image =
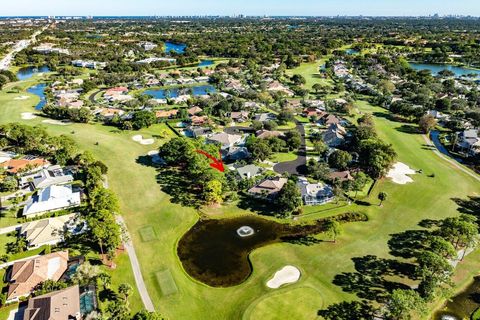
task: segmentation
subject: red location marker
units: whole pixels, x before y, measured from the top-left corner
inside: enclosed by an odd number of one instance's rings
[[[214,161],[212,162],[214,163],[210,163],[210,166],[215,169],[219,170],[220,172],[224,172],[224,168],[222,159],[220,150],[219,152],[220,158],[218,159],[206,152],[202,150],[196,150],[197,153],[204,155],[208,158]]]

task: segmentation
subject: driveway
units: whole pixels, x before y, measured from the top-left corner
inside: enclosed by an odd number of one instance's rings
[[[228,127],[224,128],[224,132],[228,134],[232,134],[247,133],[255,133],[255,131],[254,129],[250,127],[232,126],[233,127]]]
[[[283,162],[276,164],[273,168],[276,173],[282,174],[286,172],[292,175],[301,175],[305,174],[306,170],[306,147],[305,130],[302,124],[297,121],[296,124],[296,130],[300,133],[301,139],[301,144],[298,150],[298,158],[292,161]]]
[[[88,99],[89,99],[90,102],[94,104],[98,102],[97,101],[95,97],[97,97],[95,96],[104,90],[98,90],[96,91],[90,95]]]

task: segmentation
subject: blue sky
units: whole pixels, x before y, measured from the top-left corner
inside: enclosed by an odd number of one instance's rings
[[[436,13],[443,14],[458,14],[480,16],[480,0],[474,0],[239,0],[88,0],[6,0],[1,2],[0,16],[33,15],[181,15],[201,15],[212,14],[229,15],[236,14],[259,15],[387,15],[391,16],[404,15],[426,15]]]

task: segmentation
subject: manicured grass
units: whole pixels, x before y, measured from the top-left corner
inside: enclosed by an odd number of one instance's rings
[[[279,125],[277,129],[278,130],[291,130],[295,128],[296,126],[295,122],[288,122],[287,124],[283,125]]]
[[[313,288],[307,287],[299,287],[292,289],[287,288],[283,289],[278,289],[270,294],[263,297],[251,304],[244,314],[242,319],[247,320],[252,320],[259,319],[266,320],[271,319],[273,320],[278,319],[278,315],[282,315],[282,319],[315,319],[318,309],[322,306],[323,302],[319,291]]]
[[[288,153],[276,153],[271,156],[269,160],[275,163],[290,161],[296,160],[297,156],[295,153],[291,152]]]
[[[332,80],[323,78],[320,76],[319,67],[325,63],[327,59],[323,58],[315,62],[309,63],[303,63],[298,67],[293,69],[287,70],[287,74],[291,76],[295,74],[299,74],[305,77],[306,81],[305,87],[311,90],[315,83],[321,83],[321,84],[333,86]]]
[[[156,180],[156,170],[141,161],[148,151],[154,149],[172,135],[164,125],[156,125],[139,132],[123,132],[97,124],[93,125],[75,124],[68,126],[45,125],[49,132],[56,134],[67,134],[76,140],[82,149],[90,151],[109,166],[109,186],[119,195],[121,208],[134,243],[148,290],[158,311],[171,319],[241,319],[245,313],[248,318],[253,311],[257,315],[263,315],[267,312],[271,318],[283,318],[287,308],[292,319],[311,319],[303,313],[332,303],[356,298],[331,282],[336,274],[355,270],[351,258],[373,255],[383,258],[391,258],[387,244],[392,234],[416,228],[421,219],[439,219],[458,214],[453,198],[477,194],[480,190],[478,182],[440,158],[431,150],[424,147],[425,143],[420,135],[410,134],[397,130],[402,124],[387,120],[384,110],[362,103],[357,104],[362,112],[376,112],[376,126],[381,138],[392,144],[399,155],[399,160],[414,168],[422,168],[424,173],[413,176],[414,182],[407,185],[398,185],[386,180],[380,181],[369,198],[363,200],[370,202],[371,206],[352,205],[347,207],[332,208],[324,214],[332,215],[350,211],[365,212],[370,218],[369,222],[348,224],[343,227],[344,231],[336,243],[326,242],[309,246],[279,243],[256,249],[250,257],[254,272],[243,284],[229,288],[211,288],[190,278],[184,271],[176,253],[176,247],[180,238],[200,217],[195,210],[174,204],[175,200],[162,192]],[[273,273],[287,264],[298,266],[302,271],[302,282],[281,289],[288,299],[277,298],[284,303],[278,309],[270,307],[277,303],[269,298],[272,291],[264,286]],[[0,92],[0,123],[15,121],[31,124],[40,124],[42,119],[20,121],[20,112],[32,112],[31,103],[12,100],[17,95]],[[165,296],[157,276],[163,270],[168,270],[179,292]],[[467,262],[458,268],[462,273],[455,280],[459,283],[479,270],[480,260],[472,260],[468,255]],[[305,305],[308,301],[287,302],[294,298],[286,293],[303,287],[315,288],[319,293],[307,292],[312,304]],[[131,140],[132,135],[139,134],[152,136],[161,135],[152,146],[143,146]],[[128,282],[134,285],[129,274],[118,267],[111,273],[118,277],[117,283]],[[141,234],[145,232],[145,226],[152,226],[158,238],[144,243]],[[234,215],[243,211],[233,206],[217,211],[219,217]],[[387,192],[389,197],[382,207],[378,206],[377,194],[381,191]],[[263,297],[268,297],[258,308],[250,311],[250,306]],[[434,171],[435,178],[426,177]],[[286,308],[287,303],[292,307]]]
[[[16,309],[18,308],[18,304],[12,304],[5,307],[1,307],[0,310],[0,319],[8,319],[9,316],[11,311]]]

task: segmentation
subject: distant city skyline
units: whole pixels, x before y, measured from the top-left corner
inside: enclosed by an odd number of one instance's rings
[[[155,16],[231,15],[241,15],[298,16],[334,16],[339,15],[356,16],[360,15],[371,16],[426,16],[435,14],[444,15],[463,15],[480,16],[480,1],[476,0],[340,0],[250,0],[235,1],[215,0],[176,0],[172,1],[138,0],[46,0],[17,0],[4,2],[0,11],[0,16]]]

